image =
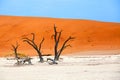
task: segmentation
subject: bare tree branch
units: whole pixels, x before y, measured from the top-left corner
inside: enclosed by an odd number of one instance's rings
[[[31,33],[33,37],[32,36],[32,41],[36,40],[35,39],[35,34],[33,33]]]
[[[64,45],[64,49],[68,47],[72,47],[70,44],[65,46]]]
[[[72,40],[70,39],[75,39],[70,36],[68,39],[67,38],[58,52],[58,58],[60,56],[63,50],[69,46],[71,47],[70,43],[69,45],[66,45],[68,41]]]
[[[54,37],[55,43],[57,40],[57,34],[58,32],[56,30],[56,26],[54,24],[54,33],[55,31]]]
[[[26,37],[25,37],[21,39],[26,40],[30,42],[34,42],[32,40]]]
[[[24,40],[24,42],[26,42],[30,45],[35,49],[37,49],[37,47],[32,43],[30,41]]]
[[[39,45],[39,50],[41,50],[41,46],[44,41],[44,38],[43,38]]]
[[[59,33],[57,41],[59,43],[61,36],[62,29]]]

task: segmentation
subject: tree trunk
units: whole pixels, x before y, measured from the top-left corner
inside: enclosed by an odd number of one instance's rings
[[[43,59],[40,51],[37,51],[40,61],[39,62],[43,63],[45,61]]]
[[[58,56],[56,56],[58,55],[54,56],[54,60],[57,61],[58,61]]]

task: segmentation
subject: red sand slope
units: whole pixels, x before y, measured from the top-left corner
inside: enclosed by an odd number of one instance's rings
[[[19,50],[19,52],[24,53],[28,55],[36,55],[36,53],[28,44],[24,43],[23,43],[21,38],[25,35],[28,35],[30,38],[30,33],[35,33],[36,35],[36,41],[38,44],[40,40],[41,42],[42,37],[46,38],[42,48],[42,51],[44,54],[49,53],[53,54],[53,47],[54,43],[52,38],[51,40],[51,36],[53,33],[53,27],[55,23],[56,25],[58,30],[63,30],[62,35],[61,42],[60,44],[70,35],[76,38],[74,41],[72,41],[68,42],[72,45],[72,48],[68,48],[64,51],[64,55],[66,53],[71,53],[83,51],[94,50],[115,50],[120,49],[120,23],[99,22],[95,21],[84,20],[66,19],[45,18],[29,17],[23,17],[5,16],[0,16],[0,56],[4,56],[7,54],[12,53],[11,48],[11,44],[15,44],[17,40],[20,45]]]

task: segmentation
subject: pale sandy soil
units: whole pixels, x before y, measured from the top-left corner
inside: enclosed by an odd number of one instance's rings
[[[13,60],[7,60],[4,58],[0,58],[0,80],[120,80],[120,55],[80,55],[82,56],[74,55],[75,56],[71,55],[67,56],[60,56],[64,59],[60,61],[58,65],[50,65],[47,63],[42,63],[44,64],[38,63],[38,59],[37,57],[33,57],[32,64],[33,62],[33,65],[29,65],[19,66],[19,67],[14,65],[15,61]]]

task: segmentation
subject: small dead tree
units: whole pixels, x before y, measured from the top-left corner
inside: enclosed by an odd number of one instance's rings
[[[32,39],[27,38],[29,37],[24,37],[23,40],[23,42],[26,42],[35,49],[38,54],[40,61],[40,62],[44,62],[41,51],[41,47],[43,42],[44,42],[44,37],[42,40],[39,45],[39,47],[35,42],[35,34],[33,33],[31,33],[32,37]]]
[[[26,56],[23,54],[18,53],[18,48],[19,46],[17,42],[16,41],[16,45],[12,45],[12,49],[14,52],[15,58],[17,61],[18,62],[14,64],[20,65],[25,64],[23,63],[28,62],[28,64],[32,64],[31,59],[33,58],[31,58],[27,56]],[[24,57],[22,56],[24,55]]]
[[[67,44],[67,42],[75,38],[70,36],[63,42],[63,44],[59,50],[58,48],[61,36],[62,30],[59,32],[57,32],[55,24],[54,26],[54,36],[53,34],[55,44],[54,48],[54,52],[55,56],[54,57],[54,61],[60,60],[59,59],[59,58],[64,49],[68,47],[72,47],[71,46],[70,44]]]
[[[19,64],[19,60],[17,59],[19,59],[18,54],[17,50],[18,52],[18,47],[19,47],[18,43],[16,41],[16,45],[12,45],[12,50],[14,51],[15,59],[17,60],[17,64]]]

